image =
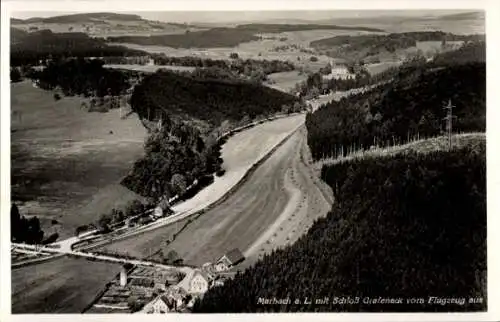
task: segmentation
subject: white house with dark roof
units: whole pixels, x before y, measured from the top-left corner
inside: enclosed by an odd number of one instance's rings
[[[235,248],[230,251],[217,260],[215,267],[216,271],[224,271],[228,270],[232,267],[243,261],[245,258],[244,256],[238,248]]]

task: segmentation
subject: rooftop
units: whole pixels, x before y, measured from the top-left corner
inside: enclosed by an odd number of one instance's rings
[[[224,255],[228,258],[232,265],[234,265],[244,260],[245,258],[244,256],[238,248],[234,248],[236,249],[233,249]]]

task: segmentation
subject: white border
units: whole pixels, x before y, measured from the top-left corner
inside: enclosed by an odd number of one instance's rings
[[[69,320],[88,321],[134,321],[141,320],[164,321],[165,319],[183,321],[198,319],[213,321],[226,320],[251,321],[259,320],[270,321],[301,321],[305,320],[330,321],[487,321],[500,321],[499,270],[500,254],[498,233],[494,230],[499,228],[499,220],[496,214],[500,213],[500,198],[494,198],[498,195],[500,184],[499,168],[500,164],[499,151],[495,149],[496,142],[500,142],[500,134],[498,127],[500,108],[497,91],[500,68],[499,57],[498,32],[500,25],[500,7],[495,0],[431,0],[401,1],[339,0],[333,1],[291,0],[219,1],[215,0],[153,1],[121,1],[117,0],[101,1],[12,1],[2,1],[1,10],[1,107],[1,138],[0,205],[1,213],[0,284],[1,288],[0,321],[65,321]],[[21,11],[100,12],[104,11],[119,12],[174,11],[252,11],[277,10],[358,10],[359,8],[377,10],[434,9],[486,9],[487,51],[487,143],[488,241],[488,313],[444,314],[418,313],[414,314],[382,313],[351,314],[345,313],[297,314],[281,314],[193,315],[178,315],[160,316],[138,315],[56,315],[46,314],[10,315],[11,300],[9,231],[10,193],[10,122],[9,39],[9,19],[11,11]]]

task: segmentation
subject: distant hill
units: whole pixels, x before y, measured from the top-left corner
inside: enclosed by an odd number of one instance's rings
[[[26,23],[81,23],[101,21],[105,20],[126,21],[142,21],[143,19],[138,15],[128,14],[124,14],[108,13],[102,12],[104,13],[88,13],[80,14],[64,15],[44,18],[36,17],[31,18],[23,20],[21,19],[11,19],[11,23],[21,24]]]
[[[123,43],[130,43],[142,45],[148,45],[167,46],[175,48],[206,48],[233,47],[246,42],[255,41],[261,39],[256,34],[267,33],[276,33],[305,30],[319,30],[323,29],[340,30],[353,30],[379,32],[384,32],[381,29],[355,26],[348,27],[333,25],[303,24],[245,24],[243,25],[238,25],[234,28],[222,27],[213,28],[208,30],[189,32],[182,34],[158,35],[146,36],[129,36],[107,37],[108,41]]]
[[[181,34],[158,35],[148,36],[129,36],[107,37],[107,40],[111,42],[126,43],[130,43],[142,45],[146,45],[167,46],[175,48],[206,48],[229,47],[237,46],[238,44],[252,41],[259,40],[259,37],[255,36],[253,32],[231,28],[214,28],[208,30],[192,32]]]
[[[254,32],[257,33],[276,33],[296,31],[305,30],[353,30],[362,31],[381,32],[385,31],[381,29],[359,26],[343,26],[324,24],[262,24],[255,24],[246,24],[238,25],[236,29]]]
[[[485,19],[485,15],[484,11],[476,11],[474,12],[470,12],[455,14],[439,16],[438,19],[445,20],[456,20],[454,21],[463,20],[483,20]]]
[[[59,57],[86,57],[119,56],[146,55],[146,53],[139,50],[135,50],[119,46],[109,46],[101,39],[92,38],[84,33],[54,33],[49,30],[43,30],[31,33],[24,32],[15,28],[11,28],[11,65],[16,66],[30,64],[38,64],[39,59],[46,59],[50,56],[54,58]]]
[[[24,22],[24,20],[15,18],[11,18],[10,20],[11,24],[23,24]]]

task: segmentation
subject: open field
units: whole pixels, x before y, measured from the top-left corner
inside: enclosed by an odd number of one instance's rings
[[[358,31],[332,30],[309,30],[307,31],[299,31],[270,34],[258,34],[263,37],[262,40],[252,41],[240,44],[234,47],[201,49],[193,48],[188,49],[167,47],[168,46],[148,46],[126,43],[113,43],[116,45],[122,45],[134,49],[142,50],[153,53],[163,53],[168,56],[181,57],[186,56],[190,56],[215,59],[229,59],[229,55],[234,52],[238,54],[241,59],[252,59],[281,60],[293,62],[296,66],[308,69],[312,71],[317,71],[331,61],[331,58],[326,56],[302,51],[299,49],[291,48],[286,50],[276,51],[276,47],[294,45],[307,50],[311,41],[341,35],[354,35],[367,34],[370,32]],[[310,59],[313,55],[318,58],[318,62],[311,62]]]
[[[369,64],[365,64],[364,66],[371,75],[375,75],[383,72],[390,68],[399,66],[402,62],[400,61],[387,61],[385,62]]]
[[[297,132],[263,163],[233,195],[189,224],[170,245],[165,243],[186,221],[148,232],[107,246],[107,250],[124,251],[137,256],[152,254],[161,249],[165,253],[173,249],[189,264],[200,265],[209,261],[213,261],[232,248],[238,247],[250,257],[240,267],[248,265],[256,260],[261,253],[294,241],[305,232],[315,218],[326,214],[331,205],[327,187],[318,188],[319,180],[316,173],[304,164],[310,160],[305,140],[305,129]],[[272,235],[271,240],[260,237],[264,235]],[[298,194],[293,190],[301,190]],[[261,245],[260,241],[264,241],[265,245]]]
[[[303,73],[302,74],[298,71],[291,71],[289,72],[283,72],[275,73],[268,75],[268,78],[274,83],[270,84],[265,85],[284,92],[289,92],[294,89],[296,84],[306,80],[307,78],[307,74]]]
[[[265,253],[269,253],[274,249],[282,247],[293,243],[308,230],[317,218],[325,216],[331,208],[333,201],[333,194],[330,187],[320,179],[319,172],[315,172],[312,166],[312,160],[306,138],[307,133],[304,127],[297,135],[300,141],[295,150],[293,159],[284,177],[283,181],[284,187],[290,197],[287,204],[273,224],[268,227],[244,252],[247,259],[238,267],[243,268],[251,265],[260,257]]]
[[[223,166],[226,172],[222,177],[215,177],[215,182],[199,192],[195,197],[173,207],[179,215],[184,216],[202,209],[223,197],[226,192],[244,177],[245,173],[250,169],[252,165],[266,155],[275,145],[286,137],[304,121],[304,115],[297,115],[261,124],[236,134],[228,139],[222,149]],[[189,219],[183,219],[167,226],[148,231],[138,235],[108,245],[104,248],[109,251],[126,252],[133,256],[147,256],[157,251],[159,246],[162,246],[167,239],[171,239],[173,234],[177,232]]]
[[[52,92],[34,88],[30,82],[12,84],[11,98],[12,112],[11,120],[12,199],[19,203],[21,214],[30,216],[35,215],[40,218],[44,229],[49,232],[56,230],[62,238],[72,235],[75,227],[93,221],[103,212],[108,212],[113,207],[122,205],[137,196],[118,183],[130,169],[134,161],[142,155],[146,130],[134,114],[124,120],[120,119],[119,110],[113,110],[107,113],[90,113],[80,108],[82,99],[75,97],[65,97],[58,101],[54,100]],[[59,224],[52,226],[51,221],[56,219]]]
[[[94,298],[107,282],[113,278],[119,271],[121,265],[99,262],[93,262],[83,259],[65,258],[12,270],[12,313],[80,313]]]
[[[196,68],[195,67],[185,66],[170,66],[150,65],[128,64],[107,64],[109,65],[104,65],[105,68],[116,69],[129,70],[149,73],[153,73],[160,69],[165,69],[177,71],[192,71]]]

